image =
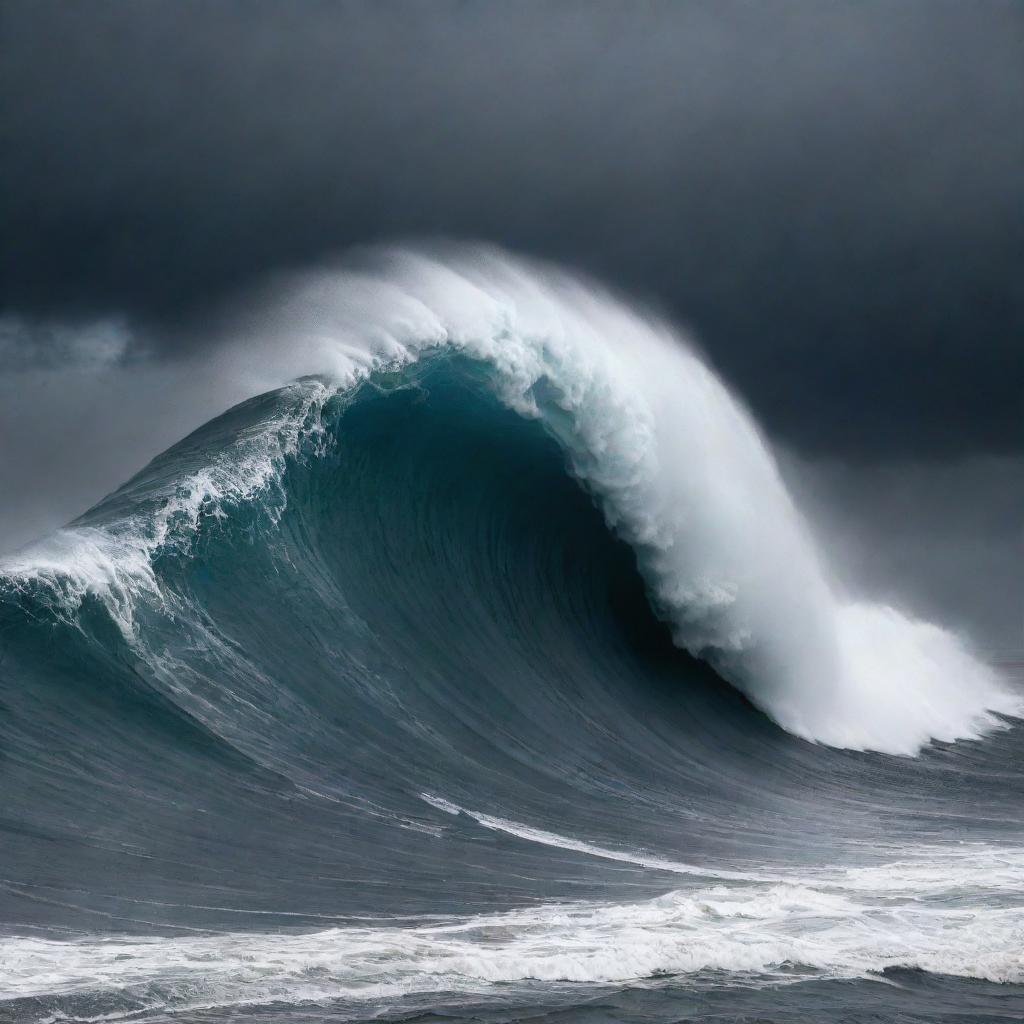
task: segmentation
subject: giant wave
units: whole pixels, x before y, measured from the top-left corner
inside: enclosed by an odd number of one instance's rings
[[[671,625],[676,644],[709,662],[774,720],[796,735],[837,746],[912,754],[928,741],[974,737],[997,723],[991,712],[1012,713],[1020,709],[990,668],[973,656],[963,638],[890,607],[843,596],[783,483],[774,459],[751,418],[689,345],[666,325],[637,313],[596,288],[549,269],[541,271],[490,251],[474,250],[440,258],[402,251],[378,255],[373,269],[329,273],[295,283],[276,301],[274,358],[296,375],[322,374],[322,383],[307,390],[297,406],[249,431],[207,464],[168,480],[149,521],[133,512],[130,524],[77,527],[5,564],[8,577],[48,576],[78,596],[89,589],[110,595],[119,617],[131,616],[129,595],[154,586],[149,563],[165,541],[168,522],[193,526],[221,500],[250,496],[257,501],[279,483],[283,459],[302,441],[329,395],[345,393],[376,374],[393,372],[439,350],[460,353],[487,366],[487,382],[503,403],[524,417],[538,418],[567,454],[572,473],[598,500],[610,527],[632,546],[657,612]]]

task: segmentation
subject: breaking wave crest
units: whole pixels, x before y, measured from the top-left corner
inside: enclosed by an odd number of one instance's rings
[[[72,609],[88,594],[99,594],[127,634],[135,629],[136,601],[166,602],[153,565],[167,545],[188,544],[205,517],[231,515],[230,508],[249,501],[272,518],[287,500],[286,464],[294,457],[328,457],[337,439],[324,433],[324,409],[348,401],[361,388],[415,383],[415,365],[427,358],[467,359],[481,367],[476,383],[522,417],[539,421],[564,451],[571,473],[597,501],[610,528],[632,547],[656,613],[669,624],[676,645],[709,663],[775,721],[797,736],[835,746],[910,754],[929,741],[976,737],[1019,708],[989,667],[975,657],[962,638],[892,607],[848,598],[839,590],[780,477],[773,457],[751,418],[686,341],[664,324],[635,312],[591,285],[487,251],[471,250],[439,257],[402,251],[376,255],[361,269],[330,272],[288,283],[246,342],[283,372],[319,375],[265,400],[258,414],[223,437],[203,432],[202,443],[179,448],[79,523],[3,564],[9,589],[43,581]]]

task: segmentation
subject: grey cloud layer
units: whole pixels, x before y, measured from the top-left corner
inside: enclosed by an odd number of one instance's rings
[[[203,331],[161,328],[192,317],[269,270],[311,262],[354,243],[431,233],[483,237],[584,267],[655,302],[694,326],[711,355],[773,434],[802,450],[861,457],[1021,451],[1024,442],[1024,8],[1011,2],[705,2],[661,4],[299,3],[41,3],[5,3],[2,26],[0,208],[3,254],[1,300],[8,311],[51,319],[130,317],[150,325],[169,356],[203,341]]]

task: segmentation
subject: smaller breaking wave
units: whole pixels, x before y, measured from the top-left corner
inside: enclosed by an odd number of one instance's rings
[[[684,976],[696,990],[724,985],[775,986],[818,978],[843,979],[870,977],[898,967],[1013,984],[1024,982],[1024,965],[1018,949],[1023,912],[1018,899],[998,908],[977,902],[977,885],[989,863],[1021,865],[1022,851],[975,848],[971,852],[974,890],[954,870],[942,889],[946,901],[913,896],[922,870],[932,873],[952,864],[941,849],[920,863],[904,860],[854,877],[847,870],[811,877],[693,885],[644,902],[551,904],[502,913],[424,921],[406,920],[316,931],[143,937],[116,936],[68,941],[27,937],[0,938],[8,1008],[41,996],[59,1000],[61,1019],[76,1019],[79,1000],[91,1013],[78,1019],[115,1019],[161,1013],[281,1002],[377,1004],[423,995],[482,994],[499,985],[507,995],[538,980],[596,986]]]

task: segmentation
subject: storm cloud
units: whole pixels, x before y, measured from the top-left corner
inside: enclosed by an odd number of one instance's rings
[[[54,3],[37,0],[2,5],[2,293],[8,322],[59,325],[16,332],[34,340],[5,366],[62,358],[42,352],[76,324],[121,323],[159,359],[184,359],[207,342],[202,317],[268,273],[326,259],[354,244],[433,235],[483,238],[587,270],[686,322],[774,437],[809,455],[865,460],[1021,453],[1024,446],[1024,8],[1012,2],[930,2],[456,3]]]

